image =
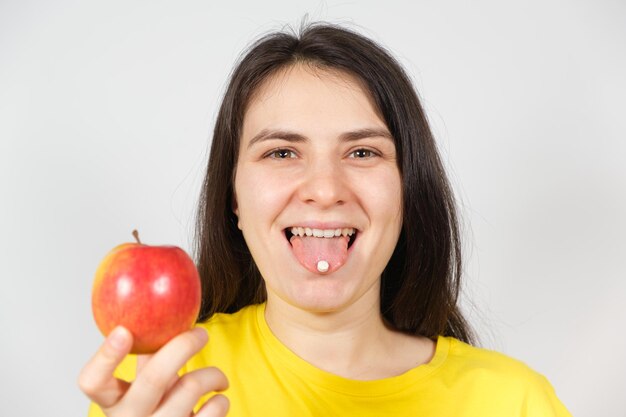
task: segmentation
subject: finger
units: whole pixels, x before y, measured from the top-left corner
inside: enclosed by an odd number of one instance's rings
[[[153,355],[151,354],[140,354],[142,355],[137,355],[137,364],[136,371],[135,375],[139,375],[141,371],[146,365],[149,361]],[[179,380],[178,376],[176,375],[177,376],[173,376],[166,388],[166,392]]]
[[[148,362],[153,355],[154,354],[141,354],[137,355],[137,362],[136,375],[138,375]]]
[[[229,409],[230,405],[228,398],[221,394],[217,394],[210,398],[200,409],[195,415],[195,417],[222,417],[226,416]]]
[[[192,411],[194,407],[202,396],[211,392],[218,391],[222,391],[228,388],[228,382],[226,376],[219,369],[212,367],[207,367],[190,372],[181,377],[171,390],[166,395],[158,409],[154,414],[154,417],[164,417],[178,415],[175,413],[188,413]]]
[[[205,345],[208,339],[208,333],[202,328],[196,328],[177,336],[165,345],[147,361],[124,397],[121,401],[121,408],[130,407],[135,415],[149,415],[156,408],[171,382],[172,378],[176,377],[178,372],[187,361]]]
[[[111,332],[97,352],[85,366],[80,373],[78,380],[78,384],[81,390],[94,402],[105,408],[109,407],[118,402],[128,389],[129,384],[124,381],[116,379],[113,375],[116,368],[130,351],[132,346],[132,335],[128,330],[120,326],[118,326]]]

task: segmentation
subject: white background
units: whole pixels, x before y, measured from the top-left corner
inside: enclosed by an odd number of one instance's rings
[[[310,1],[217,2],[213,1],[0,1],[0,346],[1,416],[77,416],[85,414],[88,403],[76,386],[77,373],[102,340],[91,318],[90,299],[91,279],[100,260],[113,246],[131,239],[130,230],[138,227],[145,243],[173,243],[189,250],[194,212],[216,112],[229,73],[240,51],[255,37],[288,23],[297,26],[305,12],[313,19],[347,24],[390,48],[415,80],[459,198],[464,222],[466,257],[466,309],[482,336],[482,344],[520,359],[548,377],[562,400],[575,416],[624,416],[626,411],[626,305],[625,243],[626,221],[626,4],[622,1],[415,1]]]

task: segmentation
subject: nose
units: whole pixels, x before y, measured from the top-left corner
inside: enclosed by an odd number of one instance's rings
[[[339,161],[318,159],[307,163],[302,182],[298,191],[298,195],[301,201],[323,208],[327,208],[338,205],[343,205],[349,197],[350,192],[346,179],[345,173],[343,173]]]

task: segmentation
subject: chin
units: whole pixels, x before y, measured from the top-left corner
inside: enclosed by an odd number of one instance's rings
[[[307,282],[302,282],[290,288],[281,295],[282,299],[294,307],[307,312],[321,314],[338,312],[344,310],[354,303],[360,298],[357,289],[337,277],[326,279],[322,279],[318,276]]]

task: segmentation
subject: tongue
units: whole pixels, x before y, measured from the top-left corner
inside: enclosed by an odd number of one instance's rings
[[[317,266],[318,262],[322,260],[328,262],[329,266],[327,273],[336,270],[344,264],[347,258],[347,254],[349,238],[346,236],[342,236],[330,238],[320,238],[309,236],[299,237],[301,236],[292,236],[290,240],[295,255],[299,262],[307,269],[315,273],[319,273]]]

